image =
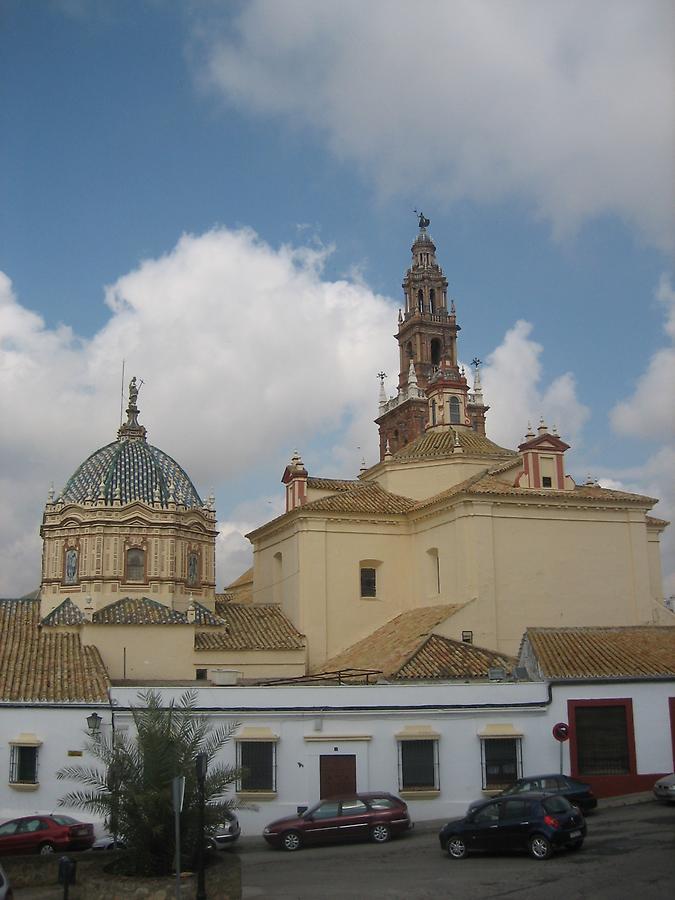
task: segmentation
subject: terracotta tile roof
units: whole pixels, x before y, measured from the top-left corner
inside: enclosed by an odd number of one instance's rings
[[[61,604],[56,607],[42,620],[41,624],[45,626],[52,626],[65,625],[70,626],[79,625],[85,622],[85,617],[80,609],[70,598],[66,598]]]
[[[306,511],[322,511],[356,513],[374,513],[397,514],[404,513],[415,506],[415,501],[403,496],[388,492],[375,482],[362,482],[357,484],[348,490],[307,503],[301,510]]]
[[[663,626],[628,626],[612,628],[599,627],[550,629],[544,628],[528,628],[523,639],[529,642],[544,677],[555,679],[580,678],[660,677],[675,676],[675,627]]]
[[[225,591],[226,593],[233,589],[252,582],[253,580],[253,567],[250,567],[237,578],[225,587]]]
[[[217,632],[199,632],[195,634],[195,650],[296,650],[305,648],[305,638],[293,625],[276,605],[258,604],[217,603],[217,613],[224,620],[226,628]]]
[[[0,600],[0,699],[7,702],[100,702],[106,700],[110,682],[97,647],[82,645],[79,634],[73,632],[63,633],[41,628],[39,623],[40,607],[38,600]]]
[[[173,610],[168,606],[146,597],[138,598],[132,598],[126,597],[107,605],[93,614],[92,620],[93,624],[126,625],[187,624],[188,620],[185,614]]]
[[[657,502],[654,498],[636,494],[603,488],[598,485],[580,485],[569,491],[561,491],[548,488],[537,489],[517,487],[497,475],[505,468],[501,467],[478,473],[444,491],[418,502],[414,509],[422,509],[454,496],[462,494],[511,496],[516,497],[540,497],[561,502],[576,502],[580,500],[595,500],[605,502],[631,503],[652,505]]]
[[[381,671],[385,677],[392,677],[428,637],[432,630],[460,608],[461,604],[454,605],[450,604],[415,609],[406,611],[379,628],[368,636],[325,662],[313,673],[333,672],[345,669],[369,669]]]
[[[499,458],[510,457],[515,457],[519,455],[516,451],[501,447],[486,437],[473,431],[453,430],[446,431],[429,431],[414,440],[393,455],[395,461],[401,461],[452,456],[454,451],[455,434],[458,435],[459,442],[464,454],[495,457]]]
[[[649,526],[658,528],[663,529],[671,523],[667,520],[665,520],[649,515],[645,517],[646,524]]]
[[[357,480],[339,479],[309,476],[307,480],[307,488],[335,491],[336,492],[349,490],[359,483]]]
[[[194,600],[193,604],[195,611],[195,624],[201,626],[221,626],[225,624],[223,619],[218,616],[213,614],[207,607]]]
[[[489,650],[449,639],[432,633],[394,675],[395,679],[437,679],[446,680],[462,678],[487,678],[490,667],[502,667],[508,672],[512,671],[518,662],[515,658]]]

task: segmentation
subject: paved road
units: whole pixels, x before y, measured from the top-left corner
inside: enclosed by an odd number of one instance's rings
[[[561,853],[542,863],[525,856],[476,856],[456,862],[440,851],[436,826],[422,825],[411,834],[381,846],[367,843],[344,846],[307,848],[295,853],[270,850],[255,838],[244,839],[236,850],[242,861],[243,900],[414,900],[510,898],[514,900],[548,900],[552,898],[606,900],[661,900],[672,895],[675,882],[675,805],[663,806],[653,802],[603,809],[588,817],[588,839],[579,853]]]

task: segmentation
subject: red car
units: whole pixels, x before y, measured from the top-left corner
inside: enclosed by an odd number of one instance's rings
[[[412,825],[405,802],[396,796],[383,792],[369,792],[323,800],[300,815],[286,817],[272,822],[264,829],[263,836],[270,845],[290,851],[298,850],[305,844],[310,844],[369,839],[379,843],[387,842],[391,836],[408,830]]]
[[[0,855],[9,855],[29,853],[48,854],[57,851],[85,850],[90,848],[95,841],[93,824],[79,822],[69,816],[58,814],[41,815],[37,814],[7,821],[0,825]]]

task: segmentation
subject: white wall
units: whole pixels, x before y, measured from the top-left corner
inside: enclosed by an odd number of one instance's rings
[[[567,699],[633,698],[638,773],[672,771],[673,762],[667,697],[675,695],[675,681],[555,686],[550,704],[546,683],[353,685],[333,686],[244,686],[199,688],[199,709],[213,715],[215,724],[234,720],[244,727],[267,727],[277,736],[277,798],[259,802],[257,811],[241,810],[240,817],[244,834],[257,835],[271,819],[294,813],[298,805],[308,805],[319,799],[319,758],[321,754],[355,754],[357,758],[357,789],[399,792],[396,734],[411,725],[431,727],[439,736],[440,794],[432,799],[409,801],[412,818],[418,820],[444,819],[464,812],[469,802],[481,796],[480,732],[488,725],[509,725],[522,734],[523,773],[535,774],[559,770],[559,746],[550,733],[554,723],[567,720]],[[23,813],[55,809],[58,798],[76,785],[56,781],[54,773],[68,763],[88,763],[86,758],[68,758],[68,749],[81,749],[86,739],[86,717],[95,707],[72,709],[0,707],[0,819]],[[35,793],[19,793],[8,787],[9,741],[20,732],[35,732],[43,741],[40,758],[40,788]],[[130,723],[129,706],[138,702],[138,688],[113,688],[118,728]],[[223,750],[223,760],[235,764],[236,752],[234,740]],[[169,688],[160,691],[167,701],[180,696],[181,689]],[[109,727],[110,709],[105,706],[97,708],[105,727]],[[564,745],[564,771],[569,772],[568,745]]]

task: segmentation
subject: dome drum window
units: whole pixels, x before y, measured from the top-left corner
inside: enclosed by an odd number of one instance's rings
[[[145,583],[147,579],[146,574],[146,564],[145,566],[146,557],[145,550],[140,547],[132,547],[126,550],[125,565],[125,582]]]
[[[191,587],[198,586],[201,581],[201,576],[200,555],[198,550],[192,550],[188,553],[187,562],[187,584]]]

